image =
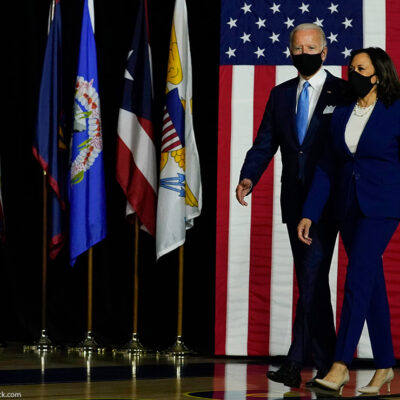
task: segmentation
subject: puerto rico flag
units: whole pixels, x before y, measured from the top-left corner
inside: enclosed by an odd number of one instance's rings
[[[386,50],[398,66],[400,66],[400,3],[395,0],[309,1],[253,0],[222,0],[220,50],[220,74],[217,224],[215,353],[231,355],[286,355],[292,339],[292,324],[297,296],[292,256],[286,227],[282,224],[279,200],[280,194],[281,158],[278,152],[251,195],[247,197],[248,207],[239,206],[234,194],[246,152],[251,146],[257,132],[271,88],[296,76],[297,72],[292,65],[288,48],[290,31],[300,23],[311,22],[319,25],[325,32],[328,44],[328,56],[324,67],[337,76],[346,77],[346,68],[351,50],[364,47],[377,46]],[[400,261],[400,230],[393,238],[384,256],[384,265],[392,319],[392,331],[396,357],[400,357],[400,306],[398,268]],[[347,260],[343,247],[338,240],[332,263],[330,277],[332,302],[337,322],[339,322]],[[372,358],[367,328],[365,326],[358,348],[358,358]]]
[[[116,176],[127,198],[126,215],[136,213],[144,229],[155,237],[157,185],[156,155],[152,122],[152,79],[151,56],[148,37],[147,12],[147,1],[141,0],[135,26],[131,50],[129,51],[127,65],[125,72],[125,80],[122,105],[119,112],[117,150]]]

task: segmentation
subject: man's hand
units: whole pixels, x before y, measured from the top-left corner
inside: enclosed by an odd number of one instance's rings
[[[308,245],[311,245],[312,241],[313,240],[309,237],[309,233],[312,222],[311,220],[307,218],[303,218],[299,223],[297,228],[298,236],[299,240]]]
[[[249,193],[252,187],[252,182],[250,179],[244,178],[239,184],[236,189],[236,197],[239,203],[244,206],[247,206],[248,204],[245,200],[244,202],[244,197]]]

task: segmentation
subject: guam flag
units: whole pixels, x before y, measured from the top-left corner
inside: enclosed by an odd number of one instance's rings
[[[94,13],[93,0],[85,0],[83,15],[79,58],[74,107],[74,122],[71,149],[71,162],[69,178],[70,209],[70,264],[74,265],[76,258],[97,243],[106,237],[106,218],[105,195],[103,160],[103,148],[101,126],[100,103],[98,91],[97,63],[94,33]]]
[[[46,174],[47,180],[51,189],[49,193],[49,225],[48,230],[50,234],[49,243],[49,256],[54,259],[64,244],[65,237],[63,220],[65,216],[66,200],[66,182],[68,159],[67,147],[65,142],[63,125],[62,102],[61,61],[61,0],[56,0],[51,10],[49,31],[43,66],[39,97],[36,129],[33,141],[33,153]]]
[[[183,244],[185,240],[186,230],[193,226],[193,219],[201,214],[202,200],[202,194],[199,159],[194,134],[192,116],[192,82],[191,59],[188,30],[186,0],[176,0],[171,34],[168,67],[166,104],[164,110],[161,150],[160,180],[158,197],[157,214],[156,249],[158,258]]]

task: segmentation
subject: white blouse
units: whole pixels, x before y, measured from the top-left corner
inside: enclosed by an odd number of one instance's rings
[[[355,153],[357,149],[358,144],[363,131],[375,106],[376,102],[367,107],[361,107],[356,104],[354,108],[346,126],[345,135],[345,141],[351,153]]]

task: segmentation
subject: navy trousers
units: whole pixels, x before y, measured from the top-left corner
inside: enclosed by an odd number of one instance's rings
[[[300,366],[312,362],[318,370],[329,369],[333,361],[335,348],[336,338],[329,286],[329,273],[333,251],[338,230],[334,223],[323,222],[312,226],[310,234],[313,239],[312,245],[308,246],[299,241],[297,234],[297,223],[288,223],[287,225],[294,261],[299,291],[299,296],[293,328],[293,338],[287,358]]]
[[[346,276],[345,291],[336,348],[335,360],[345,362],[348,366],[353,358],[365,321],[367,322],[368,329],[376,368],[387,368],[395,365],[390,323],[390,316],[382,260],[382,255],[397,227],[399,221],[395,219],[385,218],[367,217],[362,214],[353,188],[351,196],[351,204],[347,213],[347,219],[339,226],[344,246],[349,259]]]

